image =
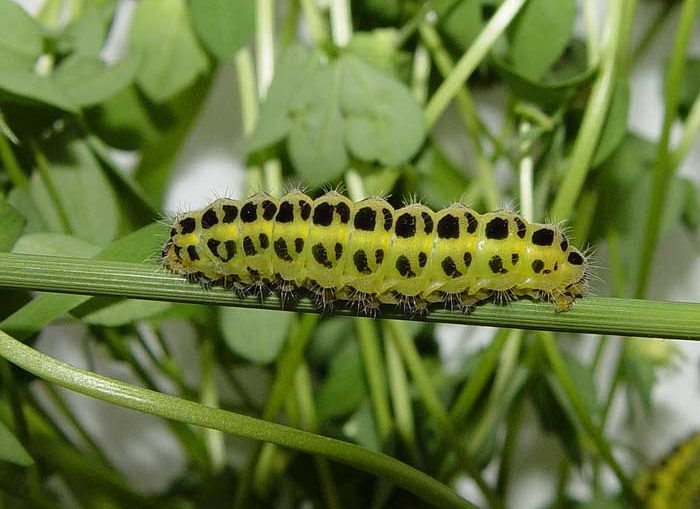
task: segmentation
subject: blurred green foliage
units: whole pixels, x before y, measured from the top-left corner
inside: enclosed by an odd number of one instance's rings
[[[656,247],[648,210],[661,209],[660,236],[681,228],[697,243],[700,209],[697,185],[676,173],[683,156],[662,137],[651,140],[629,130],[630,75],[660,30],[681,27],[668,59],[682,59],[682,67],[655,62],[666,78],[667,116],[692,141],[700,127],[700,60],[685,53],[698,1],[653,2],[651,21],[640,29],[639,41],[628,38],[632,27],[641,22],[632,0],[608,7],[603,28],[589,22],[583,35],[574,29],[576,18],[592,19],[592,2],[549,0],[474,0],[396,1],[142,0],[133,6],[123,51],[114,51],[114,34],[125,5],[114,0],[46,0],[33,17],[12,0],[0,0],[0,251],[155,264],[167,227],[157,221],[175,161],[222,69],[233,66],[241,93],[238,105],[246,134],[244,159],[248,180],[272,192],[300,181],[313,194],[344,181],[352,198],[391,192],[391,201],[414,195],[436,209],[461,198],[483,211],[498,197],[533,203],[528,215],[540,220],[548,214],[574,162],[582,169],[583,187],[565,198],[573,211],[569,220],[580,244],[607,245],[611,269],[604,277],[615,296],[628,297],[638,291],[645,268],[639,246]],[[633,455],[623,471],[616,459],[636,444],[608,442],[604,428],[616,394],[626,393],[629,419],[642,423],[654,409],[653,388],[661,373],[679,359],[672,345],[632,340],[621,343],[598,337],[593,357],[580,356],[565,338],[558,345],[542,334],[496,331],[481,348],[471,348],[455,371],[446,369],[434,326],[372,322],[365,327],[348,318],[325,316],[319,321],[284,313],[57,294],[38,294],[3,289],[0,293],[0,329],[32,345],[46,326],[62,319],[81,323],[89,363],[94,346],[125,365],[143,386],[156,389],[165,381],[179,396],[356,443],[397,458],[450,485],[465,474],[475,480],[487,507],[520,507],[510,488],[518,475],[521,432],[534,410],[537,431],[557,438],[552,453],[560,462],[550,508],[636,508],[651,490],[635,492],[631,481],[648,459]],[[53,412],[31,389],[42,382],[3,361],[0,365],[0,506],[5,507],[158,507],[183,509],[230,507],[426,507],[426,502],[378,477],[288,449],[256,446],[242,465],[233,459],[236,445],[214,432],[171,422],[168,427],[186,460],[186,469],[162,491],[144,494],[132,485],[61,392],[47,390]],[[485,33],[497,35],[474,70],[455,88],[442,88]],[[182,360],[168,334],[172,324],[194,332],[198,358]],[[425,119],[425,109],[439,89],[457,103],[434,127]],[[485,95],[498,102],[499,128],[486,120],[478,103]],[[134,171],[125,171],[112,155],[115,148],[138,155]],[[573,498],[569,480],[574,469],[590,490]],[[613,358],[613,379],[598,384],[604,358]],[[197,383],[184,375],[192,363],[202,367]],[[268,64],[273,70],[270,85],[256,77]],[[618,484],[601,486],[602,473],[613,472]],[[684,476],[664,479],[690,491]],[[512,19],[501,27],[493,20],[509,12]]]

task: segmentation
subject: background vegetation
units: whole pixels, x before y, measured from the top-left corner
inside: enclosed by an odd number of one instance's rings
[[[698,338],[698,305],[630,300],[646,298],[658,244],[670,231],[682,229],[697,247],[700,208],[696,184],[677,173],[700,130],[700,60],[689,51],[697,22],[698,0],[643,2],[652,15],[642,23],[637,1],[511,0],[358,1],[182,0],[46,0],[32,17],[12,0],[0,0],[0,285],[0,417],[0,503],[4,507],[280,507],[530,507],[512,487],[521,481],[522,445],[547,434],[553,455],[561,456],[547,507],[574,508],[667,507],[698,507],[698,442],[690,440],[672,469],[646,469],[652,461],[632,440],[612,441],[605,429],[615,400],[624,397],[629,425],[644,425],[654,407],[651,394],[661,370],[681,362],[673,342],[594,336],[590,353],[577,348],[581,338],[513,328],[469,332],[477,346],[449,364],[439,326],[408,321],[378,320],[214,306],[218,303],[258,306],[217,290],[208,292],[157,271],[157,252],[168,227],[158,223],[176,159],[222,70],[233,68],[237,82],[236,109],[245,135],[246,189],[281,194],[289,183],[306,185],[310,193],[342,182],[352,199],[391,191],[392,201],[413,195],[437,209],[459,198],[483,211],[515,199],[526,218],[568,220],[577,245],[605,247],[602,292],[623,300],[586,299],[570,313],[555,315],[547,304],[517,303],[506,310],[489,304],[474,313],[473,322],[550,329]],[[95,431],[96,422],[57,386],[165,419],[157,438],[140,436],[128,445],[154,458],[163,439],[185,460],[176,477],[157,489],[144,490]],[[675,33],[662,65],[664,110],[659,137],[651,140],[629,130],[630,74],[663,30]],[[49,338],[73,330],[86,371],[64,364],[32,348],[40,338]],[[96,374],[105,355],[120,364],[117,378],[131,379],[132,385]],[[498,105],[495,124],[476,98],[494,90],[488,105]],[[134,414],[118,413],[128,432],[139,433]],[[447,312],[432,316],[436,321],[471,321]],[[97,298],[71,294],[89,286]],[[153,478],[171,465],[154,463]],[[682,281],[686,266],[667,276]],[[595,316],[623,328],[604,328]],[[132,155],[133,168],[123,162],[124,150]],[[32,295],[31,288],[63,292]]]

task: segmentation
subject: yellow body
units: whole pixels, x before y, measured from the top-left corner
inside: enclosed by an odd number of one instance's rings
[[[396,210],[384,199],[372,198],[355,203],[337,192],[330,192],[314,200],[296,190],[279,199],[260,193],[242,201],[221,198],[205,209],[179,215],[163,251],[164,264],[175,272],[212,281],[234,281],[242,286],[275,284],[282,292],[304,287],[315,293],[324,305],[331,299],[353,300],[366,304],[402,302],[419,310],[431,302],[447,301],[467,307],[493,295],[506,299],[517,296],[551,299],[559,310],[565,310],[585,288],[587,269],[585,257],[569,243],[562,231],[554,225],[528,223],[512,212],[500,211],[479,214],[461,203],[435,212],[420,204],[411,204]]]

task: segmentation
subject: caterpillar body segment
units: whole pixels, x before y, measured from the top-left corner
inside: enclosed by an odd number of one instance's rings
[[[424,311],[429,304],[441,302],[467,310],[480,301],[491,298],[501,301],[523,296],[553,301],[557,310],[568,310],[575,298],[585,291],[587,279],[587,261],[556,225],[527,222],[513,212],[499,211],[480,214],[460,202],[436,212],[420,204],[410,204],[396,210],[383,198],[371,198],[355,203],[337,192],[330,192],[314,200],[296,190],[279,199],[258,193],[245,200],[219,199],[203,209],[178,215],[162,252],[164,265],[173,272],[203,281],[230,284],[244,292],[269,287],[286,294],[305,289],[313,293],[319,306],[326,306],[336,300],[354,302],[362,312],[372,313],[380,303],[402,305],[411,312]]]

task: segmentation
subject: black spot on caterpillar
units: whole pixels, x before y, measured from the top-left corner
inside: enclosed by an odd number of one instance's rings
[[[204,209],[179,214],[174,220],[170,236],[163,248],[163,264],[173,272],[203,281],[233,285],[241,291],[259,292],[262,287],[282,292],[305,290],[315,295],[318,306],[325,306],[335,299],[357,304],[360,311],[372,314],[379,304],[400,304],[411,312],[422,312],[432,303],[457,303],[466,311],[479,302],[495,296],[527,297],[553,301],[557,310],[565,311],[586,289],[588,264],[585,256],[573,246],[556,225],[530,224],[516,214],[504,210],[481,214],[459,203],[435,212],[422,205],[410,204],[396,210],[383,198],[371,198],[355,203],[337,192],[329,192],[315,200],[296,190],[279,199],[259,193],[245,200],[219,199]]]

